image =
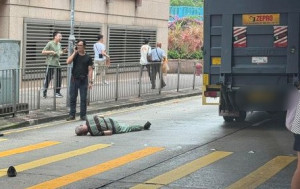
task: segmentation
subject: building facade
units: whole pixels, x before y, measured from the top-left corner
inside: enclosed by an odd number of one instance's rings
[[[169,7],[170,5],[169,0],[75,0],[75,37],[86,39],[88,43],[88,52],[92,55],[92,45],[97,41],[96,36],[101,32],[104,36],[107,49],[112,59],[112,64],[124,64],[137,63],[139,59],[139,49],[145,37],[150,38],[152,47],[158,41],[163,43],[163,49],[167,50],[168,40],[168,31]],[[67,48],[68,42],[68,37],[70,33],[70,0],[0,0],[0,38],[18,40],[22,42],[22,50],[21,67],[38,67],[45,66],[45,57],[40,54],[46,43],[51,39],[53,31],[58,30],[62,32],[63,36],[62,46]],[[64,55],[63,59],[67,58]]]

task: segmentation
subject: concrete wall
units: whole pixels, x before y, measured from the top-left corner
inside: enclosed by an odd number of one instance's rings
[[[142,0],[142,6],[136,7],[135,4],[135,0],[109,0],[110,3],[106,3],[106,0],[75,0],[75,22],[83,22],[98,23],[102,25],[104,36],[107,36],[107,25],[122,25],[135,26],[152,27],[157,29],[157,40],[163,43],[163,49],[167,50],[168,38],[168,31],[167,24],[169,16],[169,0]],[[6,38],[18,40],[23,40],[23,19],[28,18],[49,19],[53,20],[70,21],[70,0],[0,0],[0,38]]]

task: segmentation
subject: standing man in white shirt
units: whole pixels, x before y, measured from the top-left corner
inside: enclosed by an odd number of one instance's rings
[[[93,76],[93,80],[95,80],[96,74],[99,72],[102,77],[102,83],[104,84],[108,84],[106,80],[104,79],[107,77],[105,77],[107,69],[106,60],[107,58],[111,58],[107,55],[105,46],[103,42],[103,35],[101,34],[100,33],[97,37],[98,40],[97,43],[95,43],[93,47],[94,53],[94,65],[95,67]]]
[[[145,38],[144,41],[144,45],[141,46],[140,51],[140,55],[141,55],[140,59],[140,63],[142,67],[141,70],[140,75],[142,78],[143,71],[145,66],[146,68],[151,82],[151,80],[150,65],[147,59],[147,56],[151,54],[151,48],[149,44],[149,39]]]

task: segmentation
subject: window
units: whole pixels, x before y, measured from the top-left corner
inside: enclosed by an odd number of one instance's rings
[[[149,38],[150,40],[150,45],[151,47],[155,47],[156,40],[157,36],[156,37],[157,33],[156,30],[151,30],[134,28],[116,27],[110,27],[108,31],[109,35],[109,47],[108,49],[112,64],[122,64],[124,65],[132,63],[139,63],[140,57],[140,48],[143,43],[145,38]]]
[[[26,68],[34,67],[35,68],[45,68],[46,64],[45,63],[45,56],[41,54],[42,51],[48,41],[52,40],[52,33],[57,30],[61,32],[63,36],[61,43],[63,49],[68,47],[68,38],[70,34],[70,25],[66,22],[58,22],[46,20],[33,20],[29,19],[25,20],[24,27],[24,33],[23,64],[22,66]],[[101,27],[96,24],[83,24],[82,23],[75,25],[74,31],[76,40],[80,38],[86,40],[87,44],[87,51],[93,58],[94,54],[93,49],[93,45],[97,40],[97,36],[101,31]],[[60,61],[62,66],[66,64],[67,55],[63,55]]]

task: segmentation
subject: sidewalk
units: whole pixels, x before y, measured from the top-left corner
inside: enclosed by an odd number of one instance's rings
[[[117,101],[107,101],[92,103],[88,106],[87,110],[87,114],[92,114],[97,113],[124,108],[136,106],[140,106],[153,103],[169,100],[173,99],[199,95],[201,94],[201,91],[197,89],[198,90],[183,90],[178,92],[174,91],[168,91],[164,92],[160,95],[157,94],[153,95],[145,95],[139,98],[120,99]],[[0,130],[4,130],[14,128],[22,127],[39,124],[45,123],[53,121],[63,120],[67,118],[69,109],[66,107],[55,111],[50,111],[40,110],[32,111],[27,115],[22,114],[18,114],[14,117],[10,116],[6,117],[0,117]],[[76,119],[78,120],[79,116],[77,115]],[[79,111],[79,108],[76,109]]]

